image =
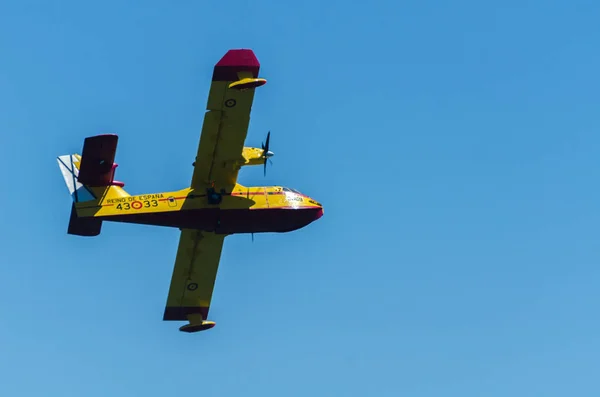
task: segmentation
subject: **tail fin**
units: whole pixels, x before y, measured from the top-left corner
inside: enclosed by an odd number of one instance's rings
[[[62,155],[57,158],[58,164],[70,194],[74,202],[74,203],[95,200],[98,199],[89,186],[86,186],[79,182],[78,178],[79,174],[79,166],[81,162],[81,156],[78,154],[73,154],[71,155]]]
[[[79,217],[77,213],[77,203],[84,202],[101,206],[105,199],[130,196],[122,188],[125,184],[114,180],[114,175],[117,165],[114,161],[117,139],[117,135],[101,135],[93,137],[86,138],[84,142],[83,155],[75,154],[58,156],[57,161],[73,201],[68,230],[68,234],[87,236],[94,236],[100,234],[102,220],[92,217]]]
[[[79,173],[82,156],[78,154],[72,154],[70,155],[64,155],[57,157],[58,164],[70,194],[74,203],[94,201],[98,201],[99,206],[106,198],[126,197],[130,195],[122,188],[124,185],[122,182],[112,181],[107,185],[103,186],[92,186],[80,183]]]

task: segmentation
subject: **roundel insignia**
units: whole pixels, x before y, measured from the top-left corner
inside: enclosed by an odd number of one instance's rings
[[[190,283],[189,285],[188,283],[187,289],[191,291],[193,291],[197,289],[198,288],[198,284],[196,283]]]
[[[131,207],[135,209],[141,209],[142,207],[142,203],[139,201],[134,201],[133,203],[132,201]]]
[[[235,106],[237,102],[236,101],[235,99],[227,99],[225,102],[225,106],[229,108],[231,108]]]

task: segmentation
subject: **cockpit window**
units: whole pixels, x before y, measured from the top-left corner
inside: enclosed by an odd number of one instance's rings
[[[288,192],[289,192],[295,193],[301,195],[303,194],[298,191],[297,190],[285,187],[282,187],[283,191]]]

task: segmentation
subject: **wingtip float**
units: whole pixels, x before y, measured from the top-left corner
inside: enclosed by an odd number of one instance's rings
[[[253,51],[248,49],[235,49],[227,52],[215,65],[190,186],[176,191],[132,195],[124,190],[125,183],[115,180],[116,165],[115,160],[118,138],[116,134],[106,134],[85,138],[81,155],[75,153],[57,157],[59,166],[73,200],[67,233],[82,236],[99,236],[104,221],[172,227],[182,229],[163,317],[163,321],[188,321],[179,331],[193,333],[213,328],[216,323],[207,320],[224,240],[227,235],[243,233],[288,232],[302,228],[323,216],[323,207],[319,202],[293,189],[281,186],[266,186],[248,187],[238,184],[238,173],[242,166],[261,165],[266,169],[267,162],[275,154],[269,149],[270,131],[260,148],[244,147],[255,90],[267,82],[259,76],[260,64]]]

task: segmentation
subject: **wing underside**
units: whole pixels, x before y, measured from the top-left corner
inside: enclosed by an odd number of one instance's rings
[[[255,87],[264,84],[265,80],[260,78],[261,82],[248,85],[239,84],[243,81],[250,81],[257,80],[260,65],[252,50],[242,49],[238,50],[230,50],[216,65],[214,69],[200,141],[198,148],[191,185],[192,189],[205,189],[212,186],[218,191],[224,189],[227,193],[231,192],[235,185],[239,168],[239,164],[243,164],[245,160],[242,154],[250,120],[250,115],[254,97]]]
[[[172,320],[179,321],[189,320],[189,315],[196,314],[201,314],[203,320],[207,319],[225,236],[197,230],[183,229],[181,233],[163,320],[168,321]]]
[[[238,172],[245,159],[242,154],[250,120],[250,114],[254,96],[255,88],[264,84],[266,80],[258,78],[260,65],[253,51],[248,49],[229,50],[214,68],[200,140],[195,161],[191,185],[192,190],[199,190],[201,195],[205,189],[213,188],[220,193],[231,193],[236,184]],[[182,229],[163,320],[190,321],[188,331],[197,330],[208,317],[215,282],[225,235],[189,229]]]

